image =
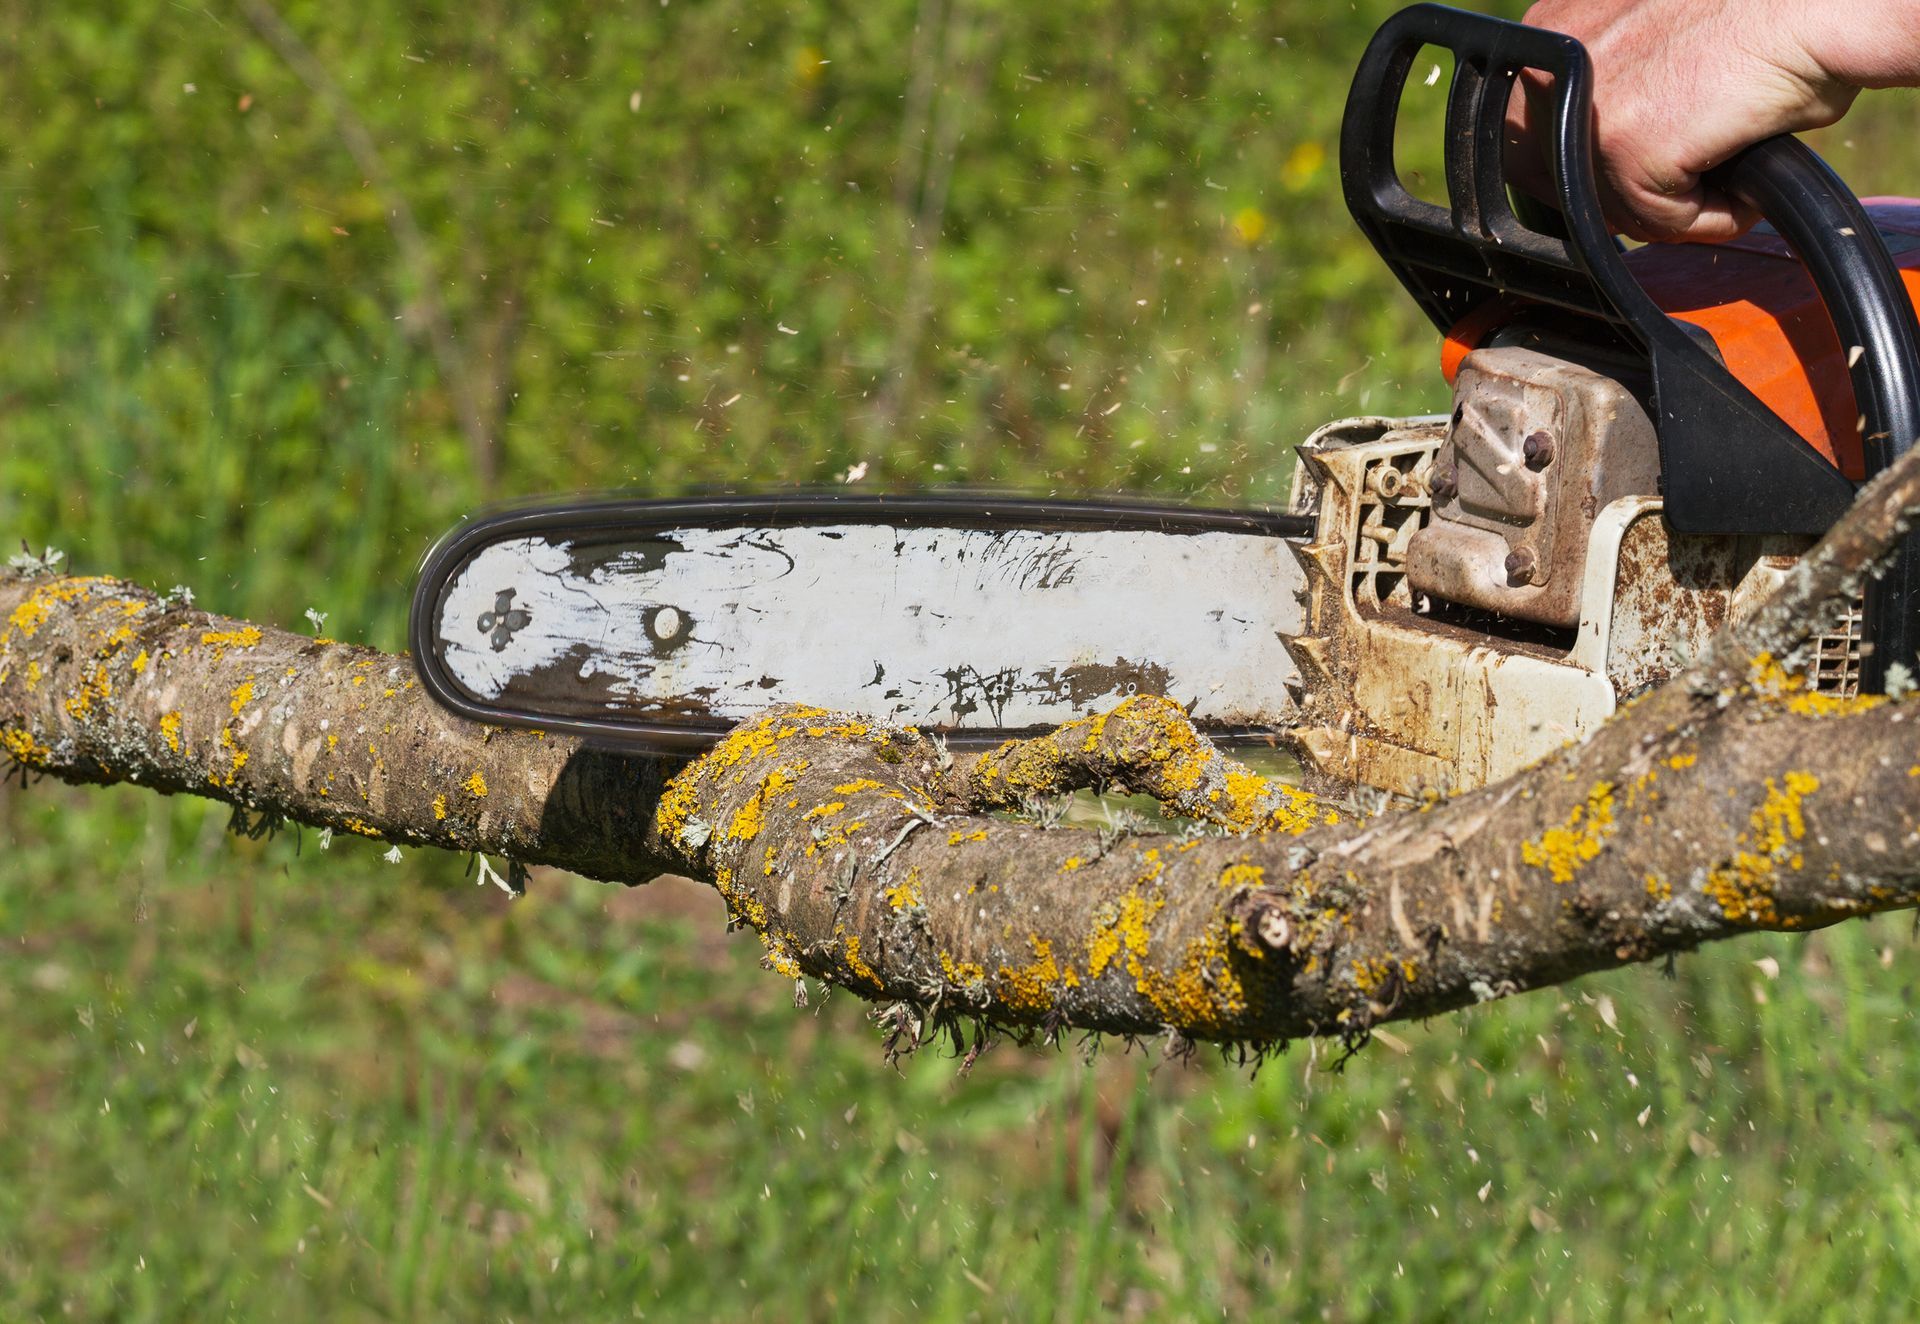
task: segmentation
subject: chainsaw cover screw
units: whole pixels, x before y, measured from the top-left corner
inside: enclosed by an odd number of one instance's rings
[[[1554,450],[1553,439],[1550,433],[1544,430],[1537,430],[1527,436],[1523,443],[1522,453],[1527,467],[1536,471],[1542,470],[1552,462]]]
[[[1431,497],[1435,501],[1448,501],[1457,493],[1457,478],[1454,470],[1450,468],[1442,468],[1435,471],[1430,484]]]
[[[1524,586],[1532,583],[1536,566],[1536,560],[1533,552],[1526,548],[1519,548],[1510,553],[1505,561],[1505,568],[1510,586]]]

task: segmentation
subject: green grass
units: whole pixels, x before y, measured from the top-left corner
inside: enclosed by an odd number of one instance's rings
[[[933,1052],[889,1070],[861,1006],[843,994],[801,1011],[745,939],[725,938],[717,899],[688,883],[626,892],[541,872],[524,902],[475,887],[458,860],[415,853],[395,867],[362,842],[232,841],[217,807],[43,786],[9,798],[0,1000],[8,1067],[0,1077],[0,1317],[147,1319],[924,1318],[1450,1317],[1840,1319],[1907,1314],[1920,1283],[1913,1226],[1920,1064],[1901,1047],[1914,1022],[1910,923],[1894,917],[1796,940],[1766,936],[1683,959],[1673,980],[1647,967],[1396,1032],[1336,1073],[1305,1044],[1254,1073],[1202,1056],[1185,1066],[1152,1052],[991,1052],[966,1076]]]
[[[968,1075],[933,1053],[890,1070],[859,1004],[843,994],[798,1011],[705,891],[678,882],[627,893],[544,872],[522,903],[474,886],[462,860],[412,853],[396,867],[363,842],[233,840],[217,807],[43,784],[0,795],[0,1319],[1062,1318],[1848,1318],[1913,1314],[1918,1060],[1911,1058],[1914,938],[1902,918],[1730,945],[1698,956],[1395,1031],[1337,1074],[1305,1044],[1258,1071],[1143,1052],[992,1052]],[[433,536],[485,500],[565,489],[824,481],[865,460],[871,486],[971,480],[1260,503],[1281,493],[1293,440],[1337,414],[1437,406],[1434,338],[1346,222],[1330,158],[1349,67],[1388,5],[955,1],[893,6],[405,4],[370,8],[288,2],[285,15],[345,90],[426,235],[434,272],[410,267],[334,121],[235,9],[154,3],[36,8],[0,0],[10,117],[0,159],[0,535],[61,545],[81,569],[194,586],[203,605],[296,627],[312,605],[334,635],[396,647],[413,563]],[[1920,192],[1909,97],[1884,95],[1820,143],[1863,192]],[[483,484],[419,310],[437,289],[488,413],[496,480]]]

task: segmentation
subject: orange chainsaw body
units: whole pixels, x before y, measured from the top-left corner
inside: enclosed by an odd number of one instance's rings
[[[1710,334],[1728,371],[1851,480],[1866,477],[1861,433],[1846,356],[1812,280],[1783,240],[1763,228],[1725,244],[1654,244],[1628,253],[1625,263],[1655,303],[1672,316]],[[1920,200],[1877,198],[1863,204],[1885,240],[1911,296],[1920,306]],[[1451,384],[1464,357],[1512,313],[1509,308],[1484,307],[1458,323],[1445,340],[1442,367]]]

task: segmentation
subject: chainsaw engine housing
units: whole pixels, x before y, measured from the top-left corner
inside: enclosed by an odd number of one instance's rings
[[[1680,671],[1722,627],[1757,607],[1780,583],[1812,541],[1801,535],[1684,535],[1670,529],[1656,494],[1621,495],[1593,513],[1584,540],[1567,556],[1578,558],[1577,587],[1578,617],[1571,629],[1551,628],[1484,610],[1465,611],[1416,587],[1411,556],[1428,532],[1443,525],[1430,493],[1456,429],[1449,417],[1401,419],[1366,417],[1329,424],[1301,446],[1292,509],[1315,518],[1315,536],[1296,548],[1305,581],[1306,632],[1289,643],[1299,674],[1294,694],[1299,716],[1291,737],[1308,769],[1335,781],[1358,781],[1407,795],[1469,788],[1510,775],[1599,727],[1623,701]],[[1859,682],[1857,618],[1846,632],[1822,641],[1812,683],[1824,692],[1849,693]]]
[[[1534,623],[1571,628],[1579,623],[1588,545],[1599,513],[1617,499],[1658,492],[1658,450],[1653,425],[1640,403],[1616,381],[1590,369],[1522,347],[1483,349],[1468,356],[1456,377],[1454,410],[1431,477],[1433,520],[1409,540],[1408,573],[1415,591]]]

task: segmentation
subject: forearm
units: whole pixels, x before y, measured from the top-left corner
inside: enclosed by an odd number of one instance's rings
[[[1862,89],[1920,85],[1920,0],[1795,0],[1804,49],[1829,79]]]

